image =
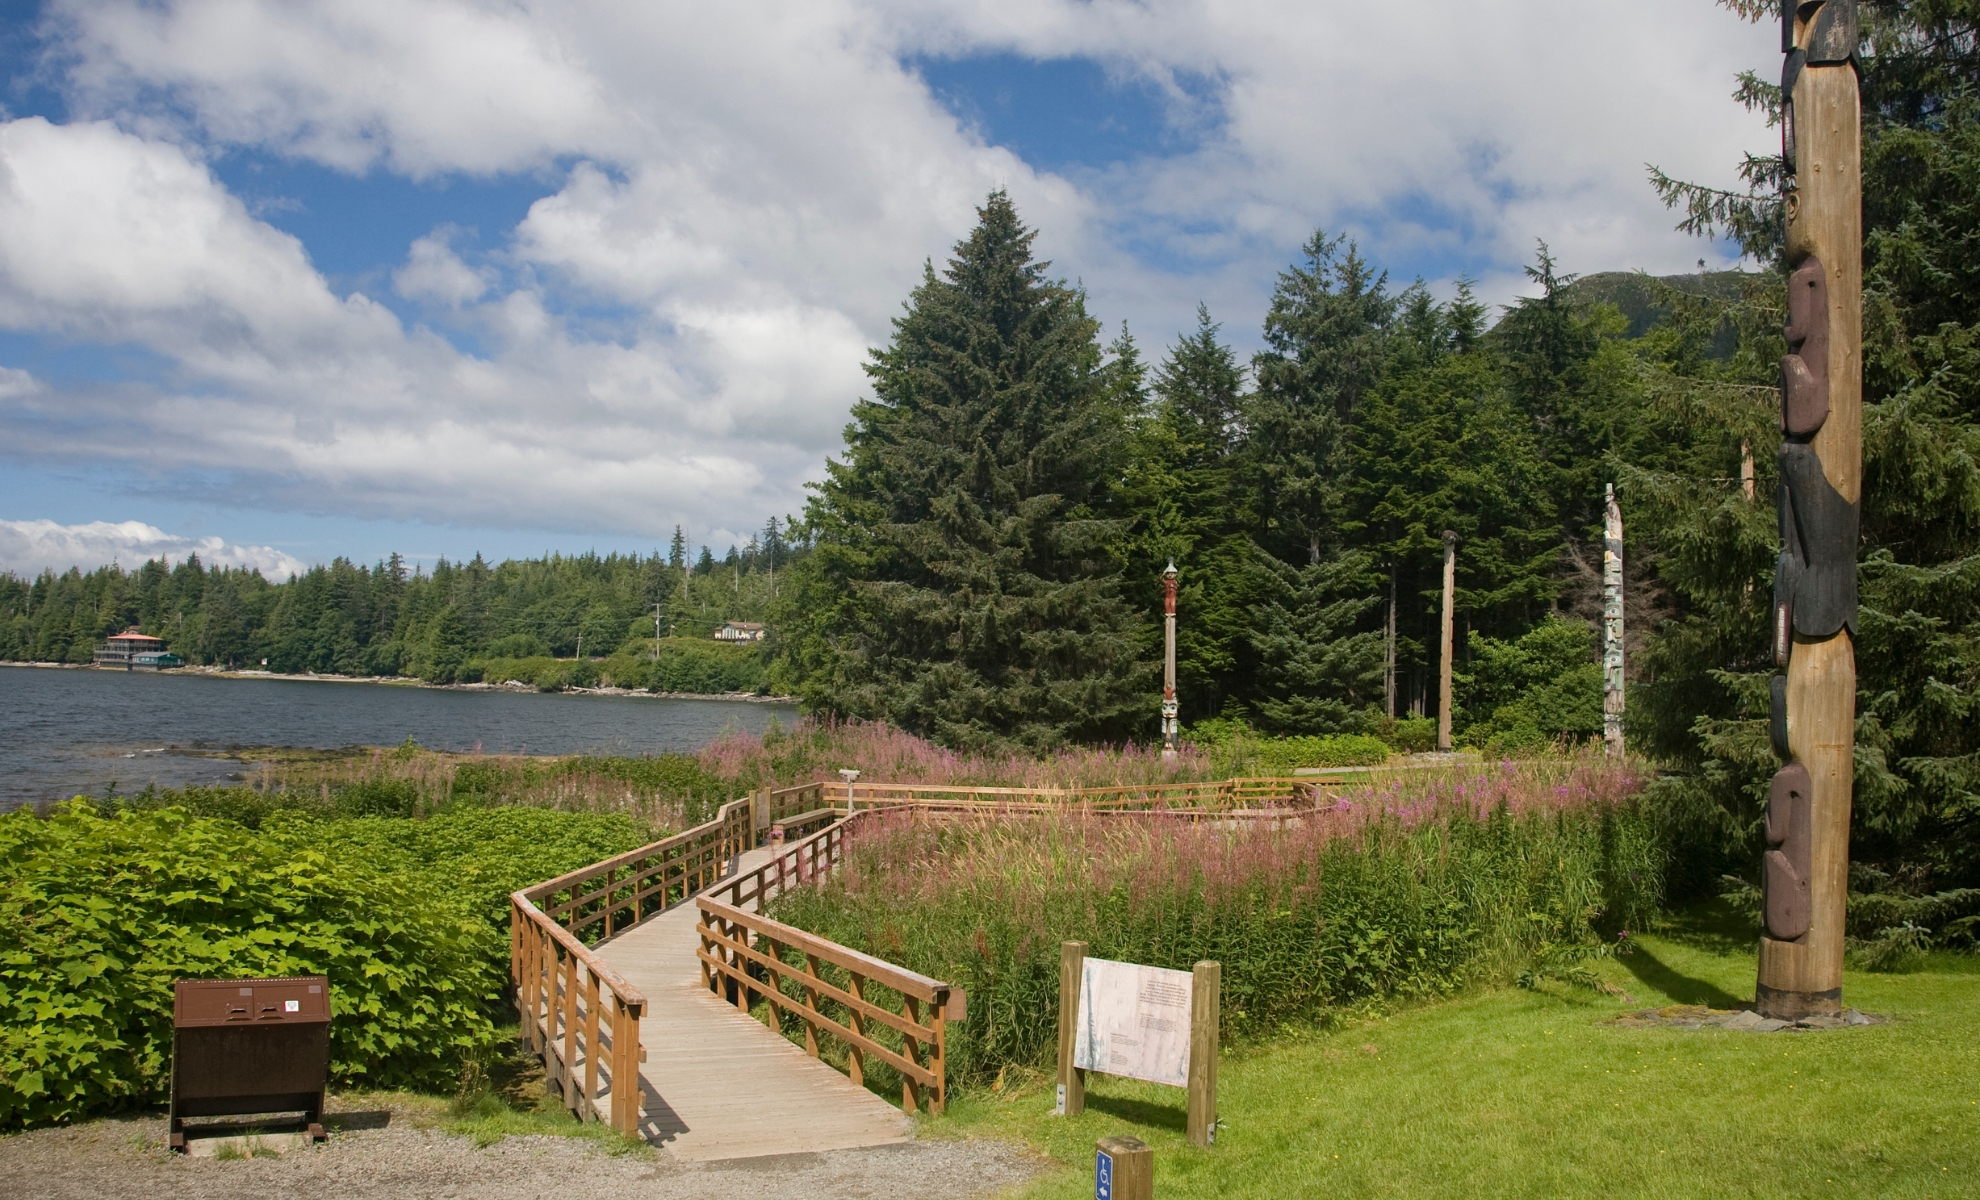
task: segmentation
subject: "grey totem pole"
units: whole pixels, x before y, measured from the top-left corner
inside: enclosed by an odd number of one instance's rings
[[[1164,573],[1165,627],[1164,691],[1162,705],[1162,756],[1165,761],[1172,761],[1178,756],[1179,746],[1178,704],[1176,686],[1176,612],[1178,573],[1174,563],[1170,561]]]
[[[1859,85],[1854,58],[1858,41],[1857,0],[1783,1],[1783,149],[1788,289],[1787,354],[1782,361],[1782,429],[1777,500],[1782,544],[1773,605],[1773,656],[1781,671],[1772,680],[1772,744],[1784,765],[1772,780],[1766,812],[1763,867],[1764,929],[1759,952],[1756,1007],[1765,1016],[1785,1019],[1839,1013],[1853,766],[1857,587],[1855,563],[1861,505],[1861,213]]]
[[[1605,504],[1604,574],[1604,731],[1605,753],[1619,757],[1624,750],[1625,677],[1623,528],[1621,512],[1611,483],[1606,489]]]

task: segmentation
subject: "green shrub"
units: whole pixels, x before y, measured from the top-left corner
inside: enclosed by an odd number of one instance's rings
[[[1470,634],[1471,670],[1455,676],[1456,706],[1454,714],[1460,743],[1498,753],[1529,753],[1562,739],[1579,740],[1599,735],[1603,727],[1601,665],[1595,660],[1593,634],[1587,623],[1552,615],[1514,642]]]
[[[1397,718],[1382,736],[1391,747],[1400,753],[1423,753],[1436,749],[1437,723],[1433,718],[1418,716]]]
[[[415,886],[408,876],[341,859],[320,841],[269,836],[236,823],[168,810],[101,814],[86,802],[73,800],[42,819],[22,810],[0,818],[0,1127],[74,1119],[96,1111],[160,1099],[169,1068],[173,978],[328,975],[333,993],[332,1072],[337,1079],[381,1086],[441,1086],[453,1076],[457,1054],[492,1039],[488,1013],[502,986],[506,941],[496,926],[472,913],[459,895]]]
[[[337,789],[332,796],[332,801],[339,815],[355,817],[410,817],[415,816],[419,798],[417,786],[411,780],[395,779],[374,779],[352,783]]]
[[[441,1087],[455,1079],[460,1055],[487,1045],[508,969],[508,893],[650,841],[647,828],[627,816],[515,807],[456,807],[424,820],[382,817],[324,819],[322,807],[251,806],[244,789],[202,789],[199,800],[237,802],[261,827],[169,808],[100,812],[81,799],[58,807],[44,820],[23,809],[0,819],[0,1127],[68,1119],[158,1098],[170,1063],[171,980],[178,977],[326,974],[332,982],[332,1072],[339,1081],[379,1087]]]

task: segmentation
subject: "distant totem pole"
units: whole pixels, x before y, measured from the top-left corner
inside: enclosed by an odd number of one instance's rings
[[[1437,740],[1437,751],[1447,753],[1453,751],[1453,681],[1455,646],[1455,565],[1458,536],[1454,531],[1446,530],[1443,535],[1444,555],[1441,616],[1441,654],[1439,684],[1439,710]]]
[[[1623,723],[1625,700],[1623,529],[1621,512],[1614,495],[1614,485],[1606,486],[1605,507],[1604,576],[1604,751],[1611,756],[1620,756],[1624,750]]]
[[[1172,761],[1177,757],[1179,750],[1178,704],[1176,686],[1176,609],[1179,573],[1171,559],[1164,573],[1165,601],[1165,645],[1164,690],[1162,706],[1162,756],[1165,761]]]
[[[1858,39],[1857,0],[1783,1],[1783,147],[1788,285],[1787,354],[1782,361],[1782,428],[1777,499],[1782,547],[1775,582],[1772,654],[1783,671],[1772,679],[1772,749],[1787,764],[1773,777],[1766,811],[1763,868],[1764,928],[1759,955],[1756,1007],[1765,1016],[1787,1019],[1840,1012],[1853,764],[1857,594],[1856,555],[1861,507],[1861,256],[1860,99],[1855,57]]]

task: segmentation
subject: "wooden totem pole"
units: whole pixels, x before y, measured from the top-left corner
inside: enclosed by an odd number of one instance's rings
[[[1608,484],[1605,497],[1603,664],[1604,684],[1604,742],[1606,755],[1618,757],[1624,753],[1625,660],[1623,532],[1621,511],[1615,498],[1613,484]]]
[[[1164,573],[1165,627],[1164,691],[1161,711],[1162,717],[1162,756],[1165,761],[1173,761],[1179,753],[1179,708],[1176,686],[1176,616],[1177,594],[1179,575],[1174,563],[1170,561]]]
[[[1861,500],[1861,211],[1859,87],[1855,64],[1858,33],[1856,0],[1783,1],[1783,144],[1788,290],[1787,353],[1782,362],[1782,427],[1777,498],[1782,544],[1774,601],[1774,657],[1782,669],[1772,682],[1772,747],[1786,765],[1773,778],[1767,807],[1763,866],[1764,926],[1759,955],[1756,1008],[1764,1016],[1786,1019],[1839,1013],[1852,794],[1857,600],[1856,559]]]

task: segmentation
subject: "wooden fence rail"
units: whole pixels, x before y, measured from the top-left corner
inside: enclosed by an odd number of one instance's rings
[[[641,1094],[637,1064],[645,1058],[640,1048],[639,1023],[646,998],[521,892],[512,895],[512,972],[524,1043],[544,1058],[547,1085],[558,1090],[564,1104],[581,1120],[602,1120],[629,1135],[637,1132]]]
[[[925,1096],[936,1113],[946,1107],[945,1021],[962,1018],[963,994],[950,986],[748,911],[787,889],[821,879],[843,860],[847,838],[872,812],[903,807],[932,814],[1082,810],[1110,814],[1151,813],[1183,819],[1294,819],[1329,802],[1318,780],[1306,777],[1076,789],[1048,789],[828,782],[761,790],[723,805],[714,818],[699,826],[512,894],[512,975],[524,1041],[544,1057],[547,1079],[576,1115],[634,1134],[640,1121],[640,1023],[647,1001],[586,944],[604,941],[698,894],[699,956],[705,982],[748,1011],[755,996],[804,1021],[808,1050],[819,1056],[821,1036],[837,1039],[846,1049],[849,1076],[863,1083],[868,1060],[894,1068],[903,1081],[903,1108],[916,1110]],[[817,828],[745,875],[736,870],[737,859],[776,826],[794,838]]]
[[[713,991],[725,995],[745,1014],[760,1000],[768,1000],[774,1024],[781,1009],[804,1023],[807,1053],[821,1059],[820,1036],[835,1038],[846,1050],[848,1076],[863,1085],[869,1062],[885,1063],[902,1079],[902,1109],[909,1113],[918,1111],[925,1095],[932,1112],[940,1114],[946,1107],[945,1025],[961,993],[944,983],[704,895],[697,898],[703,981]]]

